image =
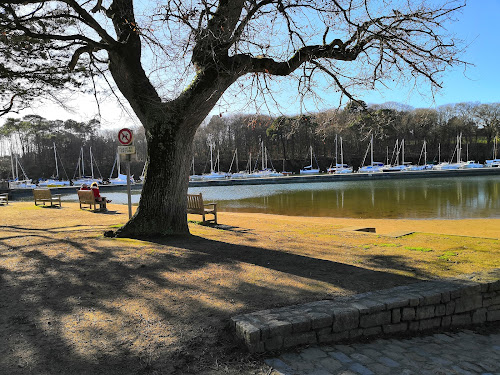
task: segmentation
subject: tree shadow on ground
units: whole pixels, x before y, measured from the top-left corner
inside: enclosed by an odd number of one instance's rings
[[[55,228],[42,231],[13,226],[14,235],[2,236],[0,242],[0,373],[17,374],[137,374],[214,373],[227,367],[230,374],[238,374],[258,365],[243,351],[239,350],[226,330],[229,317],[244,312],[309,301],[333,296],[324,290],[325,284],[343,294],[357,293],[415,282],[415,278],[264,248],[232,244],[194,236],[152,240],[133,246],[124,241],[90,238],[75,227],[71,239],[66,228]],[[390,259],[392,267],[405,268],[403,260]],[[307,284],[323,284],[315,289],[303,287]],[[287,285],[280,284],[281,279],[295,281]],[[273,276],[259,280],[260,273]]]

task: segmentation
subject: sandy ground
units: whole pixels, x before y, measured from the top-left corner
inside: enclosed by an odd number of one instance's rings
[[[288,217],[275,215],[220,213],[218,227],[190,224],[191,236],[145,241],[104,238],[102,232],[122,225],[127,220],[126,207],[110,204],[108,213],[96,213],[80,210],[77,203],[63,203],[63,208],[39,208],[28,202],[14,202],[0,207],[0,374],[266,374],[268,370],[259,357],[249,355],[234,342],[227,325],[230,316],[246,312],[402,285],[421,280],[452,276],[500,267],[499,220],[386,220]],[[358,228],[375,228],[376,233],[358,232]]]

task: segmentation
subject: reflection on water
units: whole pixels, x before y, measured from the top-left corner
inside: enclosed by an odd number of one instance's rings
[[[450,219],[469,218],[500,218],[500,176],[487,176],[483,177],[439,178],[396,180],[353,181],[301,184],[275,185],[257,185],[193,188],[188,189],[190,193],[203,193],[205,201],[216,201],[221,210],[239,212],[256,212],[300,216],[318,216],[368,218],[446,218]],[[117,203],[126,203],[126,195],[118,193],[106,194]],[[133,196],[133,202],[139,202],[139,193]]]

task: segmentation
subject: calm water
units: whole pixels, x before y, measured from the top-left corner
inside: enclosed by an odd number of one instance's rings
[[[203,193],[204,200],[217,202],[221,211],[254,212],[300,216],[318,216],[364,218],[442,218],[449,219],[472,218],[500,218],[500,176],[484,176],[486,177],[437,178],[402,180],[393,180],[355,181],[301,184],[232,186],[220,187],[190,188],[189,193]],[[126,193],[105,193],[113,202],[127,204]],[[132,203],[138,203],[140,192],[136,192],[132,197]]]

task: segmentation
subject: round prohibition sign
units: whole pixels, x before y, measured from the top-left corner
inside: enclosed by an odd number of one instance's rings
[[[122,128],[118,133],[118,140],[122,145],[127,146],[131,144],[133,139],[133,134],[131,130],[127,128]]]

